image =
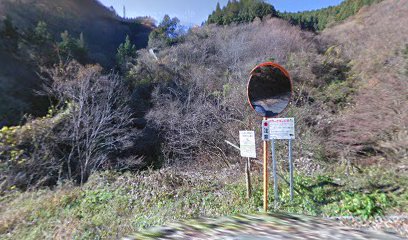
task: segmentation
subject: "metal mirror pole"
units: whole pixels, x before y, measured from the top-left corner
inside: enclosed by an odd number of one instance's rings
[[[293,182],[293,170],[292,153],[292,139],[289,139],[289,143],[288,146],[289,152],[288,156],[289,160],[290,179],[290,200],[293,201],[293,187],[294,189]]]
[[[275,153],[275,139],[272,139],[271,141],[272,157],[273,165],[273,169],[274,187],[274,199],[275,209],[277,206],[279,198],[278,193],[278,184],[277,167],[277,163]]]

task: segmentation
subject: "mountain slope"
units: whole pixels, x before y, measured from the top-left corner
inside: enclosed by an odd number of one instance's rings
[[[332,146],[337,149],[341,149],[345,156],[352,158],[360,157],[367,158],[369,162],[384,159],[395,162],[406,161],[408,157],[408,152],[406,146],[408,142],[407,132],[408,128],[408,80],[406,69],[408,65],[408,0],[387,0],[363,10],[344,23],[325,30],[322,34],[322,38],[331,41],[335,44],[340,44],[342,51],[352,62],[352,71],[359,79],[353,104],[343,112],[342,116],[333,123],[334,130],[330,138]]]
[[[61,32],[68,30],[71,35],[78,36],[82,31],[91,58],[104,65],[112,64],[118,45],[123,42],[127,34],[129,35],[138,48],[145,47],[147,43],[148,34],[150,33],[151,27],[134,22],[123,20],[110,10],[94,0],[27,0],[3,0],[0,12],[0,19],[4,19],[6,15],[10,16],[15,26],[19,29],[23,31],[34,28],[39,21],[43,21],[47,23],[49,31],[55,38],[59,38]]]
[[[152,26],[132,19],[122,19],[110,10],[94,0],[1,0],[0,5],[0,31],[4,31],[7,17],[17,33],[14,40],[4,34],[0,36],[0,125],[17,124],[23,114],[28,113],[37,116],[42,115],[47,110],[48,100],[35,95],[34,91],[40,89],[42,82],[38,76],[38,51],[32,51],[39,47],[34,45],[31,40],[32,32],[40,21],[45,22],[49,33],[54,42],[45,47],[49,52],[44,54],[44,59],[51,58],[50,53],[55,54],[56,50],[55,42],[61,42],[61,33],[67,31],[73,38],[78,39],[82,33],[83,38],[87,52],[87,62],[100,64],[109,70],[115,63],[115,56],[117,48],[128,34],[138,49],[146,46]]]
[[[326,27],[342,21],[354,15],[362,8],[383,1],[381,0],[344,0],[341,4],[317,10],[307,11],[295,13],[280,13],[281,17],[291,22],[292,24],[299,25],[302,29],[314,31],[323,31]]]

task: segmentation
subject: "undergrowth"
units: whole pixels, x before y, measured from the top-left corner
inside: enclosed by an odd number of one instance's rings
[[[246,200],[246,189],[244,177],[233,181],[227,181],[214,176],[202,177],[191,177],[170,171],[155,171],[134,176],[129,173],[122,175],[117,173],[107,172],[94,175],[83,187],[73,187],[66,184],[54,190],[40,190],[32,192],[20,192],[13,190],[1,196],[0,201],[1,216],[0,221],[0,239],[35,239],[64,238],[87,239],[105,239],[118,238],[134,231],[157,225],[167,224],[178,220],[195,218],[204,216],[213,217],[243,213],[255,213],[263,211],[263,193],[261,176],[253,175],[253,196]],[[279,179],[279,202],[275,209],[272,183],[269,192],[269,207],[270,211],[318,216],[355,216],[367,219],[393,212],[407,212],[408,191],[402,187],[407,186],[408,179],[388,172],[381,174],[379,170],[368,170],[362,175],[357,175],[346,178],[339,174],[310,177],[296,175],[294,183],[295,189],[293,202],[290,201],[289,188],[283,179]],[[282,176],[287,180],[287,176]]]

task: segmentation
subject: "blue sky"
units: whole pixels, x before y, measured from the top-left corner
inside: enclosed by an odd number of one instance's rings
[[[150,16],[160,21],[166,13],[172,17],[176,16],[180,19],[182,24],[187,25],[191,25],[200,24],[206,20],[208,16],[215,8],[217,1],[223,6],[229,1],[227,0],[98,0],[108,7],[112,6],[115,8],[119,15],[123,16],[123,6],[126,6],[126,17],[146,16]],[[277,10],[282,11],[294,12],[308,10],[318,9],[324,7],[331,6],[339,4],[343,0],[267,0],[270,4],[274,5]]]

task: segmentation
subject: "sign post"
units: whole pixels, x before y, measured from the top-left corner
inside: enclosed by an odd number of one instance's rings
[[[290,173],[291,179],[290,183],[291,187],[291,201],[293,198],[293,173],[291,145],[291,139],[294,139],[294,119],[277,119],[276,116],[283,112],[288,106],[292,96],[292,82],[287,71],[281,65],[271,62],[266,62],[257,66],[251,71],[251,75],[247,86],[248,100],[250,105],[259,115],[263,116],[262,126],[263,154],[264,206],[264,211],[267,212],[268,208],[268,141],[271,141],[272,161],[274,185],[274,199],[276,208],[279,199],[278,188],[277,163],[275,151],[275,139],[289,139],[289,151]]]
[[[263,208],[264,206],[264,211],[267,212],[268,206],[268,143],[267,139],[264,139],[263,144],[263,178],[264,184],[263,188],[264,198],[264,203]],[[266,117],[263,119],[267,119]],[[264,132],[263,135],[264,136],[265,136]]]
[[[273,138],[271,141],[272,161],[273,159],[273,170],[274,188],[274,204],[276,209],[278,202],[279,198],[278,191],[278,185],[277,168],[277,163],[275,153],[275,141]]]
[[[247,158],[247,161],[245,166],[246,178],[247,195],[248,200],[250,197],[251,199],[252,192],[252,188],[250,175],[250,171],[251,167],[250,158]]]
[[[250,158],[256,158],[256,151],[255,136],[255,132],[253,131],[240,131],[239,133],[240,147],[240,152],[242,157],[246,157],[247,159],[245,166],[246,177],[247,197],[248,198],[252,197],[251,196],[251,192],[252,186],[251,188],[250,169]]]
[[[290,179],[290,200],[293,201],[293,187],[294,189],[293,182],[293,170],[292,153],[292,139],[289,139],[288,148],[289,154],[288,152],[289,163]]]
[[[292,151],[292,141],[295,137],[295,127],[294,118],[272,118],[267,120],[266,120],[269,130],[268,129],[269,134],[268,138],[271,142],[271,147],[273,163],[274,190],[275,207],[277,207],[278,201],[279,201],[278,188],[277,163],[275,149],[275,140],[289,140],[288,149],[289,147],[288,160],[289,158],[290,186],[290,196],[291,202],[293,199],[293,174]]]

